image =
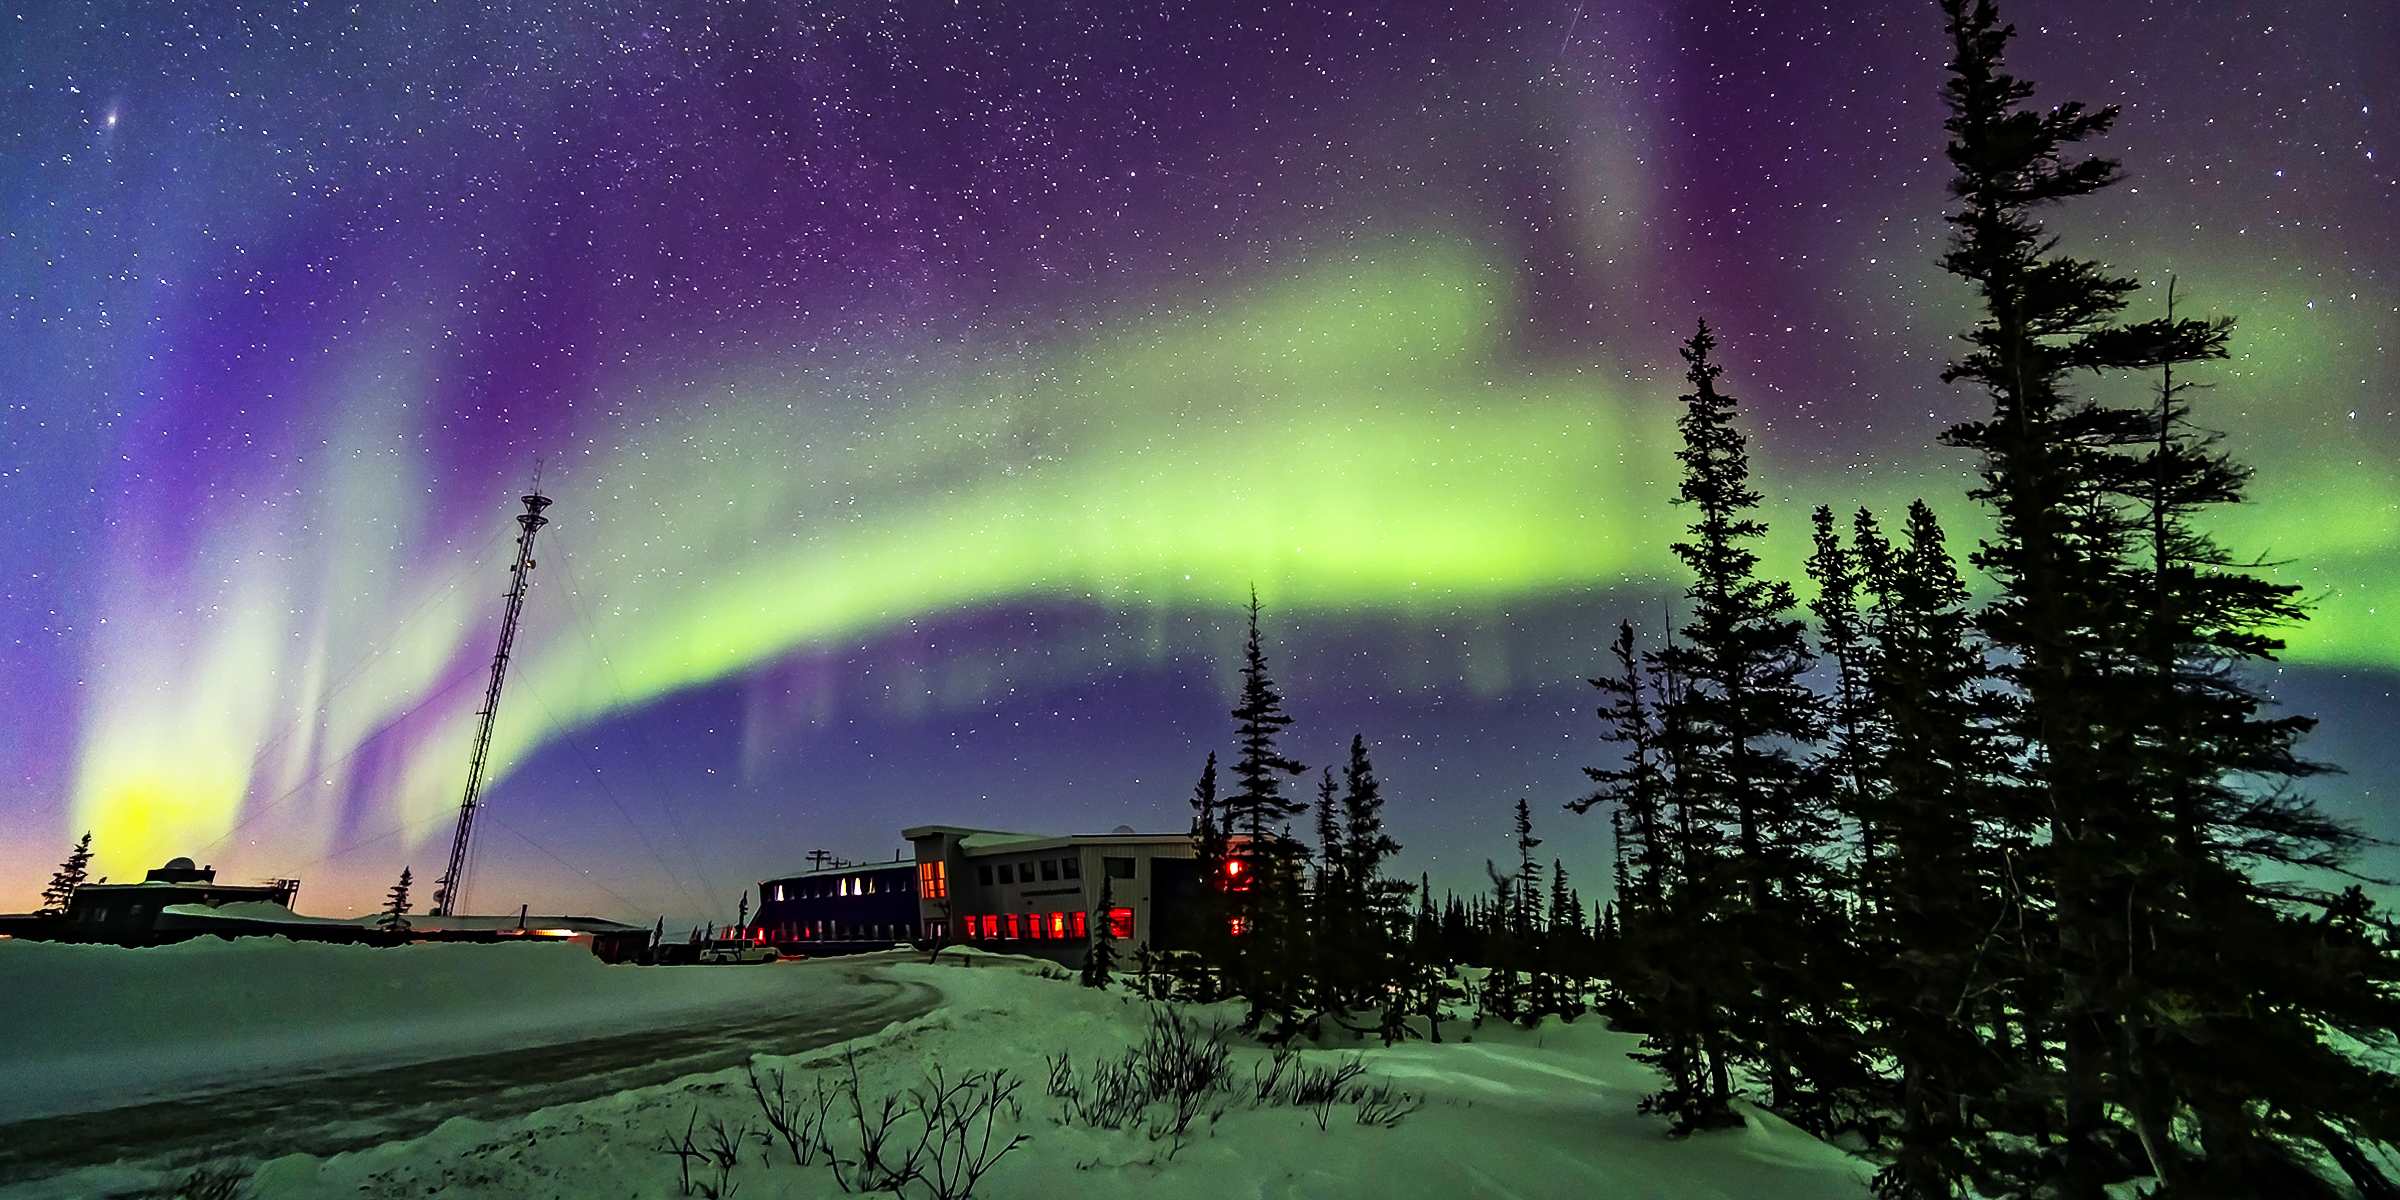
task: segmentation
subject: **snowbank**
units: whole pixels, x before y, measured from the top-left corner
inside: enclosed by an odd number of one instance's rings
[[[754,1063],[763,1072],[783,1071],[795,1092],[848,1076],[842,1055],[854,1051],[863,1094],[871,1098],[904,1093],[937,1065],[950,1077],[1002,1068],[1021,1083],[1017,1116],[1000,1128],[1030,1139],[995,1165],[974,1194],[992,1200],[1114,1194],[1161,1200],[1270,1196],[1377,1199],[1420,1197],[1862,1200],[1872,1168],[1772,1118],[1753,1114],[1749,1128],[1668,1141],[1661,1121],[1634,1115],[1635,1099],[1655,1085],[1647,1070],[1625,1057],[1636,1039],[1607,1031],[1596,1018],[1531,1031],[1451,1025],[1446,1044],[1368,1044],[1302,1051],[1302,1064],[1323,1066],[1359,1054],[1371,1073],[1425,1099],[1395,1128],[1360,1125],[1351,1106],[1334,1105],[1324,1125],[1307,1109],[1250,1103],[1248,1080],[1269,1060],[1266,1049],[1234,1041],[1235,1090],[1181,1148],[1138,1127],[1113,1131],[1062,1120],[1063,1103],[1048,1094],[1046,1055],[1069,1053],[1079,1072],[1138,1043],[1149,1023],[1148,1005],[1121,992],[1097,992],[1043,976],[1041,963],[973,954],[934,965],[888,962],[880,971],[940,987],[946,1007],[845,1047]],[[706,1144],[714,1120],[742,1147],[724,1180],[746,1200],[837,1194],[826,1165],[796,1166],[784,1144],[760,1142],[767,1128],[742,1070],[693,1077],[491,1124],[457,1118],[426,1136],[323,1159],[298,1154],[262,1165],[251,1183],[257,1200],[327,1197],[689,1196],[668,1145],[692,1130]],[[1235,1008],[1196,1011],[1201,1020],[1232,1020]],[[43,1194],[68,1195],[75,1181],[57,1180]],[[703,1163],[692,1177],[713,1188],[716,1175]]]
[[[258,938],[202,939],[148,948],[0,940],[0,1107],[0,1123],[101,1108],[271,1077],[431,1059],[508,1047],[546,1044],[679,1023],[790,994],[798,983],[789,968],[641,968],[603,964],[583,947],[564,943],[515,945],[431,943],[382,948]]]

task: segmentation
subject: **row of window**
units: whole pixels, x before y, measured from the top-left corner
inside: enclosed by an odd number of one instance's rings
[[[1080,860],[1076,856],[1057,859],[1028,860],[1014,863],[978,864],[978,883],[982,886],[1004,885],[1014,883],[1031,883],[1041,881],[1075,880],[1080,878]]]
[[[759,926],[759,933],[773,941],[784,942],[819,939],[828,940],[873,940],[898,939],[911,936],[909,925],[895,923],[854,923],[819,920],[809,922],[787,923],[773,927]]]
[[[815,878],[775,884],[768,889],[767,899],[777,901],[811,898],[846,897],[910,892],[909,878],[904,874],[893,871],[865,875]]]
[[[991,863],[977,864],[977,881],[982,886],[1031,883],[1041,881],[1077,880],[1080,876],[1080,860],[1076,856],[1054,859],[1028,860],[1011,863]],[[1102,859],[1105,874],[1112,879],[1133,879],[1135,871],[1135,860],[1130,857],[1107,856]]]
[[[1048,913],[967,915],[960,918],[966,936],[972,940],[1064,939],[1083,939],[1090,936],[1087,914],[1081,911]],[[1133,937],[1133,911],[1129,908],[1111,908],[1108,913],[1109,936],[1124,939]]]

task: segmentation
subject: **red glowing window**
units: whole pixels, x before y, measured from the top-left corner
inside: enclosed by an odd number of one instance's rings
[[[1050,937],[1064,939],[1067,935],[1066,913],[1049,913],[1048,928]]]
[[[1018,917],[1014,914],[1007,914],[1002,917],[1003,938],[1013,940],[1019,937],[1018,924]]]
[[[1079,910],[1070,915],[1070,936],[1080,940],[1088,937],[1087,924],[1087,914]]]
[[[1247,891],[1251,882],[1245,873],[1247,867],[1239,858],[1227,860],[1222,869],[1221,891]]]
[[[1134,913],[1130,908],[1113,908],[1108,911],[1107,917],[1110,937],[1130,940],[1133,936]]]
[[[946,872],[946,863],[939,861],[919,863],[919,889],[922,897],[928,899],[942,899],[947,897]]]
[[[1036,939],[1042,939],[1049,936],[1047,925],[1043,918],[1042,914],[1026,914],[1027,936]]]

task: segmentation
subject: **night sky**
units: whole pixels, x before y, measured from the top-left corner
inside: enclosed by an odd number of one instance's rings
[[[1478,887],[1520,795],[1588,897],[1605,887],[1605,819],[1560,812],[1604,753],[1587,683],[1620,616],[1656,637],[1683,585],[1668,551],[1678,343],[1703,316],[1716,326],[1773,521],[1769,566],[1797,575],[1809,507],[1932,503],[1968,545],[1970,462],[1933,439],[1983,400],[1938,378],[1970,298],[1933,264],[1944,238],[1940,20],[1932,3],[1027,4],[1023,3],[48,3],[0,6],[0,910],[28,907],[76,834],[93,830],[98,874],[125,879],[180,853],[236,879],[298,875],[307,912],[372,906],[403,865],[439,874],[500,614],[516,501],[534,475],[554,499],[501,716],[468,907],[729,920],[739,891],[823,850],[882,858],[916,822],[1062,832],[1182,828],[1203,754],[1227,748],[1243,604],[1256,586],[1299,760],[1333,764],[1355,731],[1374,747],[1406,873]],[[2218,532],[2317,599],[2272,687],[2326,724],[2311,748],[2350,769],[2313,793],[2393,837],[2400,599],[2400,241],[2387,112],[2400,112],[2400,8],[2011,1],[2018,67],[2048,99],[2117,103],[2129,184],[2051,215],[2065,245],[2155,283],[2134,306],[2240,318],[2199,414],[2260,474]]]

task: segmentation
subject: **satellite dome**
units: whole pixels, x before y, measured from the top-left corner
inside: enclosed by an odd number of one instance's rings
[[[1130,835],[1136,832],[1134,829],[1126,825],[1121,824],[1116,826],[1110,831],[1112,835]]]
[[[194,861],[187,857],[177,857],[167,862],[162,869],[173,871],[189,871],[197,869]]]

